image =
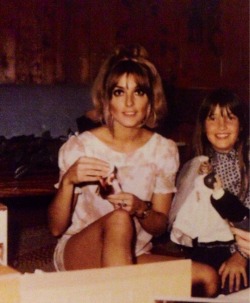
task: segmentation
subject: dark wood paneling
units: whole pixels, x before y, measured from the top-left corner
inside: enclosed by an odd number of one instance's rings
[[[109,0],[108,6],[104,0],[55,0],[45,1],[31,0],[23,2],[16,0],[0,0],[0,83],[12,82],[19,83],[78,83],[91,84],[101,63],[113,47],[118,44],[140,43],[146,47],[165,81],[176,87],[196,89],[209,89],[220,86],[226,86],[240,91],[244,97],[248,98],[249,68],[249,2],[245,0],[180,0],[176,1],[154,0],[127,1],[123,0]]]

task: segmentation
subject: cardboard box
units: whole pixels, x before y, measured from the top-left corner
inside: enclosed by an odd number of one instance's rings
[[[2,265],[0,265],[0,303],[19,303],[20,301],[20,280],[21,274],[15,270],[10,267]]]
[[[8,220],[8,215],[7,206],[4,205],[0,203],[0,264],[7,265],[7,252],[8,254],[7,244],[8,236],[7,238]]]
[[[246,303],[250,302],[250,288],[248,288],[228,295],[219,295],[218,297],[214,298],[205,298],[193,297],[189,298],[185,297],[174,297],[166,296],[168,297],[159,296],[155,298],[155,303],[180,303],[184,302],[189,303],[193,302],[200,303]]]
[[[22,276],[20,280],[20,303],[43,303],[47,302],[52,303],[78,303],[76,302],[92,303],[154,303],[156,295],[160,295],[191,297],[191,260],[183,260],[178,261],[159,262],[149,264],[107,268],[54,273],[47,273],[27,274]]]

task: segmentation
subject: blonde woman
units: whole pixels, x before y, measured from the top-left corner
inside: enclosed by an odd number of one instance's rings
[[[92,98],[98,116],[103,125],[99,127],[72,137],[62,146],[59,155],[60,176],[57,193],[49,209],[50,229],[55,236],[60,237],[54,255],[54,262],[57,270],[68,270],[128,265],[130,264],[169,260],[169,257],[150,254],[152,237],[162,234],[166,231],[168,214],[175,189],[175,178],[179,165],[179,158],[177,146],[172,140],[167,139],[152,131],[166,111],[166,103],[160,77],[155,67],[148,58],[145,50],[138,46],[130,48],[118,48],[103,64],[93,86]],[[117,178],[118,189],[102,195],[100,188],[110,173]],[[212,295],[215,287],[207,283],[208,293]],[[199,282],[200,278],[195,276],[195,281]],[[215,278],[213,271],[210,276]]]

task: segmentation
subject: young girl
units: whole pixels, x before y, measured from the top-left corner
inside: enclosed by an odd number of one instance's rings
[[[92,97],[97,113],[104,125],[71,137],[62,147],[59,154],[60,177],[57,193],[49,208],[49,218],[50,228],[53,234],[60,237],[54,255],[54,263],[58,271],[79,269],[96,268],[168,260],[168,257],[150,254],[152,237],[164,233],[167,226],[167,219],[175,187],[175,176],[179,166],[179,160],[178,151],[175,143],[149,130],[155,126],[166,110],[166,104],[160,77],[155,67],[148,59],[145,50],[139,46],[130,49],[120,48],[104,62],[94,84]],[[216,281],[216,274],[211,268],[209,276],[197,274],[202,265],[193,264],[194,283],[205,282],[205,294],[214,295],[216,288],[216,283],[210,284],[211,280]],[[109,190],[115,178],[116,190]],[[110,181],[107,187],[106,180],[111,173]],[[105,188],[105,192],[100,186]]]
[[[248,130],[245,112],[238,96],[228,90],[220,89],[213,92],[204,99],[199,111],[195,136],[196,142],[196,150],[197,156],[207,156],[215,174],[216,174],[222,183],[222,187],[233,195],[237,196],[246,207],[250,208],[249,191],[249,179],[248,175],[249,167],[247,139],[248,141]],[[242,283],[244,288],[248,286],[247,270],[248,261],[235,247],[232,243],[233,238],[233,234],[230,235],[230,228],[225,225],[226,221],[217,217],[216,221],[211,220],[206,224],[209,219],[205,213],[206,209],[209,208],[215,217],[213,206],[207,203],[204,209],[204,216],[200,210],[200,219],[193,221],[192,230],[196,230],[197,237],[192,238],[192,248],[188,248],[188,256],[197,261],[211,265],[217,270],[221,277],[221,286],[225,293],[239,290]],[[170,217],[173,222],[173,237],[178,244],[177,236],[181,239],[185,239],[185,236],[180,237],[174,230],[176,219],[177,221],[178,213],[182,211],[182,206],[178,205],[175,201],[179,200],[177,193],[173,206]],[[188,183],[188,179],[192,170],[190,163],[194,162],[196,158],[188,163],[185,167],[185,174],[181,173],[182,179],[182,183]],[[207,227],[203,229],[203,237],[199,238],[201,228],[196,227],[198,223]],[[183,220],[179,225],[185,226],[185,216],[182,216]],[[192,220],[187,212],[188,221]],[[203,205],[200,204],[198,209],[202,209]],[[204,189],[200,188],[200,196]]]
[[[172,220],[173,211],[175,206],[175,211],[179,208],[174,219],[170,236],[172,241],[179,244],[190,247],[196,245],[196,242],[203,243],[209,243],[217,241],[228,242],[233,240],[233,236],[227,221],[222,218],[211,202],[214,192],[213,185],[216,181],[212,168],[208,161],[209,158],[205,156],[198,156],[187,163],[183,168],[181,174],[178,178],[178,192],[175,197],[174,202],[174,206],[171,210],[170,219]],[[221,199],[216,203],[220,205]]]

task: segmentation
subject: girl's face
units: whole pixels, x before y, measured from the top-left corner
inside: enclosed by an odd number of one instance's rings
[[[240,128],[239,125],[239,121],[238,117],[233,114],[228,108],[222,108],[217,105],[213,113],[209,114],[205,121],[205,130],[207,138],[212,145],[215,150],[222,153],[227,153],[232,150],[238,138]]]
[[[110,103],[110,114],[112,115],[113,119],[114,126],[118,124],[129,128],[137,128],[141,126],[146,116],[149,109],[149,100],[147,95],[137,84],[133,75],[124,74],[120,78],[117,84],[114,88],[112,92],[112,97]]]

